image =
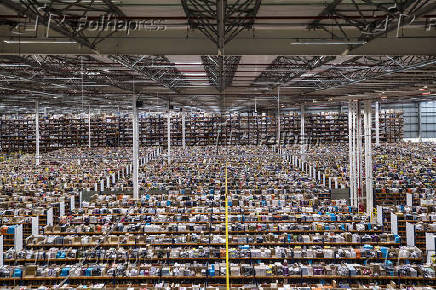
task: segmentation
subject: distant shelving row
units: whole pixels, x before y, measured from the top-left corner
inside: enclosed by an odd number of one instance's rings
[[[277,120],[275,116],[249,114],[221,115],[210,114],[186,114],[186,145],[190,146],[197,145],[202,146],[219,144],[220,145],[271,145],[276,144],[277,132]],[[81,116],[66,116],[62,117],[44,116],[40,121],[40,148],[42,152],[68,147],[79,147],[88,145],[88,118]],[[100,114],[92,116],[90,129],[91,133],[91,143],[93,147],[103,147],[132,146],[132,124],[131,119],[128,115],[118,116]],[[348,142],[348,117],[346,113],[305,114],[305,138],[308,143]],[[31,152],[35,150],[35,121],[30,114],[14,119],[4,117],[0,118],[0,147],[2,152]],[[140,144],[144,146],[150,146],[154,145],[167,146],[167,116],[163,114],[142,116],[139,119]],[[385,111],[380,114],[380,142],[398,142],[403,136],[403,113],[399,111]],[[292,144],[300,142],[300,114],[282,114],[280,124],[281,144]],[[182,145],[182,118],[180,114],[171,116],[171,144],[177,146]]]

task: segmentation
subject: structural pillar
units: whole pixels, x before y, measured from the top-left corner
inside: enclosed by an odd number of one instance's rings
[[[353,139],[354,141],[353,134],[353,106],[352,101],[349,101],[348,108],[348,131],[349,159],[349,166],[348,170],[349,180],[350,202],[351,206],[355,206],[354,203],[354,175],[353,164],[354,166],[353,157]]]
[[[356,141],[357,147],[357,178],[359,179],[357,191],[358,195],[359,202],[361,202],[362,197],[363,173],[362,151],[363,147],[362,140],[363,133],[362,132],[362,124],[361,109],[361,105],[359,101],[357,104],[357,143]]]
[[[182,146],[184,150],[186,147],[186,126],[185,113],[182,113]]]
[[[133,180],[133,199],[137,200],[139,197],[138,171],[139,166],[138,159],[138,132],[138,118],[137,105],[136,107],[137,98],[135,94],[132,98],[132,114],[133,136],[133,150],[132,163],[133,171],[132,176]]]
[[[417,103],[417,107],[418,127],[418,134],[419,142],[423,141],[422,140],[422,115],[421,102],[419,102]]]
[[[35,103],[35,125],[36,133],[35,131],[36,141],[36,149],[35,158],[36,166],[39,166],[40,162],[40,141],[39,122],[39,100],[36,100]]]
[[[305,154],[306,150],[305,145],[305,110],[304,105],[301,105],[301,115],[300,134],[301,152],[301,158],[304,162],[305,160]]]
[[[358,146],[362,144],[358,142],[359,136],[359,130],[358,128],[360,124],[358,116],[360,112],[359,111],[359,106],[358,101],[350,101],[348,108],[348,114],[349,136],[349,168],[350,190],[350,197],[351,205],[357,207],[358,205],[358,194],[360,186],[359,169],[360,160],[359,155],[360,149],[359,151]]]
[[[171,160],[171,118],[170,113],[168,113],[167,120],[167,138],[168,160],[168,164],[170,164]]]
[[[376,142],[376,146],[379,146],[380,144],[380,129],[379,112],[379,102],[376,102],[375,105],[375,124]]]
[[[371,109],[371,100],[366,100],[364,104],[364,121],[365,155],[365,185],[366,191],[365,189],[366,203],[366,213],[371,216],[373,209],[373,183],[372,160],[372,145],[371,126],[372,122]]]
[[[277,140],[278,152],[280,155],[280,138],[281,140],[280,131],[281,129],[280,122],[281,124],[280,119],[280,87],[278,87],[277,96]]]
[[[88,148],[91,148],[91,106],[89,106],[88,109]]]

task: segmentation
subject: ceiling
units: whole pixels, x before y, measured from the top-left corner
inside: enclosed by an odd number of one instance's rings
[[[368,0],[292,1],[256,0],[210,1],[188,0],[141,1],[91,0],[73,1],[59,0],[3,0],[0,4],[0,110],[4,112],[27,111],[34,107],[37,98],[41,106],[56,110],[93,108],[110,109],[131,107],[132,96],[137,96],[150,110],[164,110],[171,106],[187,110],[192,108],[215,112],[252,111],[255,103],[259,109],[277,109],[277,95],[283,108],[289,108],[301,105],[327,105],[344,103],[351,99],[377,99],[383,102],[425,101],[436,98],[436,1],[386,0],[382,1]]]

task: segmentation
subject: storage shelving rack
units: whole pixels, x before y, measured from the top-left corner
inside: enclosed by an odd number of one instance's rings
[[[219,145],[275,145],[277,141],[277,118],[271,115],[250,113],[221,115],[217,114],[196,114],[186,115],[186,145],[191,146],[196,145],[200,146],[215,145],[217,141]],[[40,120],[40,147],[41,153],[62,148],[88,146],[88,122],[87,118],[72,116],[53,118],[45,116]],[[91,143],[93,147],[108,147],[131,146],[132,134],[132,123],[129,116],[113,115],[96,115],[91,117]],[[346,113],[331,113],[315,114],[306,114],[306,139],[310,144],[325,143],[343,143],[348,142],[348,118]],[[0,147],[3,152],[31,152],[35,150],[35,122],[28,114],[23,117],[10,119],[0,118]],[[140,142],[141,146],[166,146],[167,120],[165,114],[149,114],[140,116],[139,120]],[[385,111],[380,114],[380,142],[397,142],[401,140],[404,121],[402,112],[394,111]],[[300,115],[295,113],[281,114],[281,137],[280,144],[294,144],[300,141]],[[182,136],[181,115],[173,115],[171,119],[171,141],[173,146],[182,146]]]

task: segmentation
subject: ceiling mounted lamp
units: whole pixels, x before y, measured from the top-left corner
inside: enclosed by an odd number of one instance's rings
[[[76,41],[64,40],[3,40],[4,43],[9,44],[74,44],[78,43]]]
[[[298,41],[298,40],[294,42],[289,43],[292,45],[363,45],[367,43],[368,42],[362,41],[334,41],[328,40],[308,41]]]

